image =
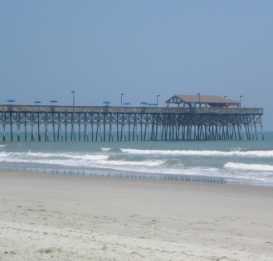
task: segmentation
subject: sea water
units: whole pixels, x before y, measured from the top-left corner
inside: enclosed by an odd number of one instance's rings
[[[38,173],[47,173],[77,175],[103,176],[137,178],[168,179],[186,181],[226,183],[247,184],[266,186],[273,186],[273,132],[265,132],[265,140],[219,141],[152,141],[110,142],[59,142],[17,141],[0,143],[0,169],[31,171]]]

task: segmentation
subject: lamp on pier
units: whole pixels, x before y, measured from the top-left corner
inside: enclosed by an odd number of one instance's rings
[[[74,113],[75,100],[75,91],[71,91],[71,92],[73,95],[73,111]]]
[[[243,96],[244,95],[240,95],[240,109],[241,107],[241,99]]]
[[[160,95],[157,95],[157,107],[159,107],[159,102],[158,102]]]
[[[197,94],[199,97],[199,107],[201,107],[200,97],[200,93],[197,93]]]
[[[124,93],[121,93],[121,108],[123,105],[123,97]]]

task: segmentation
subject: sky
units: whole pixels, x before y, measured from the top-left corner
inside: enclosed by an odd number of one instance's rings
[[[225,96],[238,101],[241,94],[243,107],[264,108],[263,124],[265,130],[273,130],[273,1],[231,0],[221,1],[145,0],[85,0],[77,1],[67,0],[49,1],[25,0],[0,0],[0,104],[5,104],[8,98],[16,100],[16,104],[32,104],[36,100],[41,100],[43,104],[48,104],[51,99],[57,100],[59,105],[72,105],[73,97],[71,91],[75,91],[75,105],[90,106],[103,105],[103,101],[109,100],[113,106],[119,106],[122,92],[124,102],[130,102],[132,106],[140,106],[140,102],[145,101],[155,103],[158,94],[160,106],[166,106],[165,101],[175,94],[193,94]]]

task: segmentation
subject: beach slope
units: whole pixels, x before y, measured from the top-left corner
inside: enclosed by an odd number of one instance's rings
[[[238,186],[219,184],[211,184],[170,181],[118,179],[42,174],[5,171],[0,171],[0,260],[186,260],[213,260],[217,261],[236,260],[244,261],[258,260],[273,261],[273,187]]]

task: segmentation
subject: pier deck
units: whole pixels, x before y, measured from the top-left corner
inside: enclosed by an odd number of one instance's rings
[[[192,108],[174,107],[125,107],[103,106],[72,106],[40,105],[0,105],[0,123],[2,127],[2,141],[18,141],[22,140],[21,134],[24,133],[24,140],[41,141],[111,141],[123,141],[190,140],[240,140],[244,139],[251,140],[258,139],[259,136],[258,129],[259,126],[261,139],[264,139],[263,133],[262,122],[263,108],[216,108],[196,107]]]

